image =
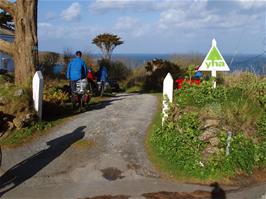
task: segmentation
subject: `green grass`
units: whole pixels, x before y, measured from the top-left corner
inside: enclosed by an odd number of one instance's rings
[[[265,114],[262,107],[255,99],[247,95],[243,90],[236,87],[228,88],[221,86],[214,90],[206,84],[199,87],[188,87],[176,92],[172,112],[178,110],[178,119],[175,121],[171,114],[167,122],[163,128],[161,125],[161,106],[158,110],[149,129],[146,141],[146,146],[151,160],[158,169],[160,171],[167,176],[184,181],[206,183],[215,180],[229,182],[230,177],[241,174],[251,175],[254,169],[265,165],[265,142],[257,142],[262,139],[261,133],[265,127],[264,119],[257,127],[257,123]],[[225,156],[226,140],[227,136],[224,129],[220,128],[218,152],[210,156],[207,160],[203,161],[204,166],[199,165],[202,160],[202,151],[206,148],[207,144],[197,138],[204,132],[200,129],[200,124],[204,118],[215,118],[219,120],[222,125],[232,130],[233,134],[231,145],[231,151],[229,156]]]
[[[57,124],[59,124],[60,121],[56,121],[58,122],[39,122],[30,127],[12,131],[8,136],[1,139],[0,141],[0,145],[3,146],[15,146],[23,144],[37,136],[40,136],[45,134],[47,130],[53,127]]]

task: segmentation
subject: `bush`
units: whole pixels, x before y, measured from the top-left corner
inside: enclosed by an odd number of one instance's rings
[[[120,82],[127,79],[132,73],[132,72],[123,62],[117,61],[111,61],[104,59],[103,59],[99,61],[99,65],[102,65],[106,67],[108,71],[108,79],[116,81],[120,81]]]
[[[43,52],[45,53],[40,53],[39,57],[40,69],[44,75],[44,76],[51,77],[55,77],[54,71],[54,67],[58,60],[60,56],[58,53],[52,52]]]
[[[163,163],[165,167],[177,176],[184,175],[190,177],[195,177],[201,179],[218,179],[231,176],[242,173],[251,175],[255,167],[264,167],[266,163],[266,113],[255,96],[248,95],[251,92],[263,92],[256,90],[256,91],[249,88],[249,92],[240,84],[236,84],[229,86],[219,86],[215,89],[212,88],[212,81],[205,81],[200,85],[190,85],[185,82],[181,90],[175,90],[174,101],[169,112],[169,116],[163,127],[158,127],[151,136],[150,141],[153,149],[156,155]],[[207,148],[211,146],[209,140],[202,141],[198,138],[205,132],[204,121],[210,119],[219,121],[219,124],[214,128],[218,129],[215,137],[220,140],[219,144],[215,146],[217,150],[213,153],[209,154],[207,160],[203,158]],[[231,140],[230,153],[226,157],[227,135],[228,130],[233,132]],[[252,88],[257,88],[258,84],[254,84]]]
[[[168,73],[171,73],[173,77],[173,79],[176,79],[183,74],[180,68],[175,64],[171,62],[164,60],[159,59],[155,59],[155,60],[146,63],[145,69],[147,70],[146,77],[144,84],[144,88],[145,90],[158,91],[162,91],[163,81],[165,77]]]

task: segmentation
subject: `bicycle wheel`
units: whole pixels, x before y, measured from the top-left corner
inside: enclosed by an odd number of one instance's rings
[[[82,112],[84,104],[83,101],[83,96],[82,94],[79,98],[79,112]]]

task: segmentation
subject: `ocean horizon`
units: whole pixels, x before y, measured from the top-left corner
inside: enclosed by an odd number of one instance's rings
[[[240,54],[236,55],[232,54],[224,54],[224,58],[226,62],[230,68],[231,72],[238,71],[246,71],[253,72],[257,74],[264,75],[266,74],[266,54]],[[171,59],[175,56],[199,56],[203,59],[204,59],[206,55],[197,53],[185,54],[187,53],[161,53],[163,54],[155,53],[118,53],[112,55],[112,60],[120,61],[124,63],[129,67],[131,68],[135,68],[143,65],[148,61],[150,61],[154,59],[161,59],[171,61]],[[103,56],[100,54],[92,54],[91,56],[96,60],[101,58]]]

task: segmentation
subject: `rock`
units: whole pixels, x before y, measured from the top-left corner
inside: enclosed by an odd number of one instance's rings
[[[219,138],[215,137],[211,138],[210,137],[209,141],[212,147],[213,146],[218,146],[220,142]]]
[[[199,140],[203,141],[207,141],[211,138],[215,137],[218,133],[220,130],[216,128],[210,128],[206,129],[199,137]]]
[[[23,120],[25,124],[29,124],[35,120],[35,114],[29,113],[27,114],[26,114],[24,118],[23,119]]]
[[[208,119],[203,122],[203,126],[200,128],[205,129],[212,127],[218,127],[219,125],[219,120],[213,119]]]
[[[8,128],[6,129],[9,131],[13,130],[15,127],[15,125],[10,121],[8,121],[7,124]]]
[[[202,157],[202,161],[205,162],[209,159],[210,156],[218,152],[219,152],[219,148],[211,146],[212,145],[208,145],[203,151],[201,157]]]
[[[7,99],[5,97],[1,96],[0,99],[0,105],[5,105],[7,103]]]
[[[11,84],[8,82],[5,83],[5,88],[9,88]]]
[[[20,97],[24,94],[24,90],[21,88],[17,89],[14,93],[14,97]]]
[[[23,128],[24,124],[24,122],[22,118],[17,118],[17,117],[13,119],[13,122],[16,128],[19,129]]]
[[[5,122],[6,122],[10,119],[6,116],[4,116],[2,120]]]

